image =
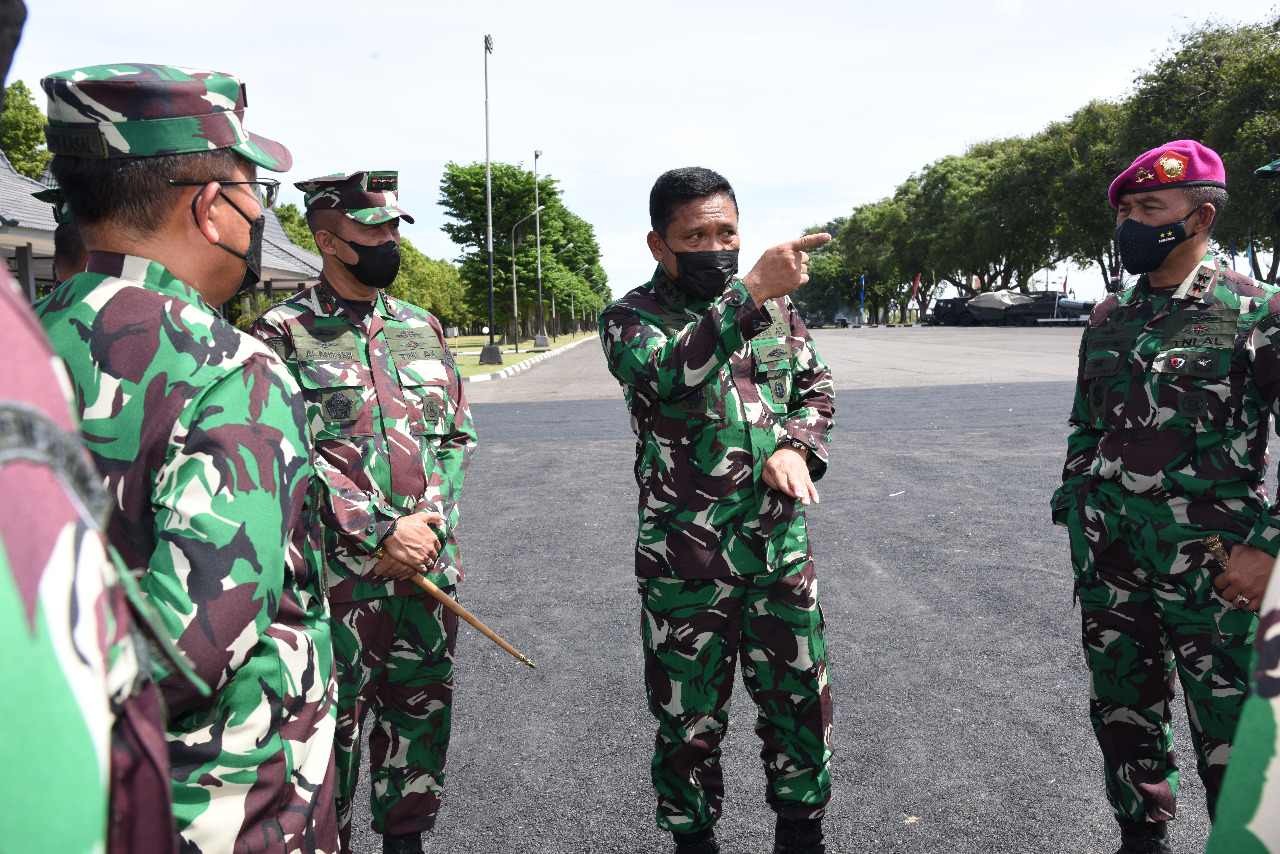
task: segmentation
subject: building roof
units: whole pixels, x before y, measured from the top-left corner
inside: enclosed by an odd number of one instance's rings
[[[19,174],[2,151],[0,151],[0,234],[16,234],[20,232],[38,232],[27,236],[38,237],[49,242],[50,251],[52,247],[52,233],[57,226],[51,205],[33,198],[31,194],[46,189],[42,183]],[[2,241],[8,246],[32,241],[11,239]]]
[[[268,210],[263,237],[263,279],[290,279],[309,282],[317,279],[320,273],[322,262],[320,256],[292,243],[283,228],[274,210]]]

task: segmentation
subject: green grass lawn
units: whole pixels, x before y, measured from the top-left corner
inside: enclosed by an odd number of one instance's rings
[[[574,335],[561,335],[553,339],[549,338],[549,347],[545,349],[533,349],[533,338],[520,340],[520,353],[509,352],[510,345],[502,346],[503,365],[479,365],[479,354],[481,347],[488,344],[488,336],[460,336],[455,345],[455,339],[451,338],[446,340],[455,354],[455,360],[460,374],[464,377],[500,371],[548,350],[555,349],[577,340],[597,337],[595,331],[578,333]],[[496,342],[501,343],[501,339],[497,337]]]

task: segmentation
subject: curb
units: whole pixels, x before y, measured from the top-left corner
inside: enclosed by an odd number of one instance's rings
[[[463,382],[478,382],[506,378],[526,369],[545,359],[589,341],[599,341],[598,336],[592,336],[575,341],[560,347],[543,353],[496,372],[485,374],[479,374],[461,378]]]

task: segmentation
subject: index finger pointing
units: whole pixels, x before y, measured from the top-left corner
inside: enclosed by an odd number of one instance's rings
[[[832,236],[826,232],[801,237],[784,244],[793,250],[800,251],[825,244],[831,240]]]

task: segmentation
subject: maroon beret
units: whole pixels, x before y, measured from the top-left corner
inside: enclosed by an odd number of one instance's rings
[[[1213,186],[1225,188],[1225,170],[1221,159],[1216,152],[1193,140],[1177,140],[1153,149],[1141,155],[1111,183],[1108,195],[1111,206],[1118,209],[1120,197],[1125,194],[1195,186]]]

